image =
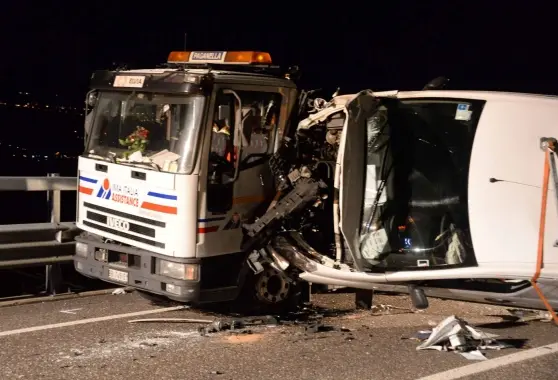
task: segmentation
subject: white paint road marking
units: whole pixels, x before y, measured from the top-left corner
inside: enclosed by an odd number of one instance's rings
[[[558,353],[558,342],[548,345],[542,346],[489,360],[476,363],[438,373],[418,379],[419,380],[451,380],[473,375],[498,368],[549,354]]]
[[[142,311],[130,313],[113,315],[86,319],[39,326],[37,326],[6,331],[0,331],[0,337],[32,332],[51,329],[66,327],[84,324],[99,322],[110,320],[126,318],[172,311],[187,309],[189,306],[175,306],[177,307],[172,307]]]
[[[84,308],[75,308],[77,309],[63,310],[59,311],[62,313],[71,314],[76,314],[76,311],[82,310]]]

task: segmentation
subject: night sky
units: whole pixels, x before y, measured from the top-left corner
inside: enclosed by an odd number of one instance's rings
[[[523,2],[498,0],[481,2],[446,1],[442,2],[420,1],[307,2],[214,2],[174,1],[128,2],[90,1],[15,1],[4,4],[0,15],[1,55],[1,92],[20,90],[68,93],[82,101],[92,71],[111,67],[112,62],[127,63],[131,68],[151,67],[164,62],[170,50],[182,50],[186,31],[188,50],[252,50],[269,51],[275,63],[286,66],[297,63],[303,71],[301,86],[307,88],[322,87],[328,89],[340,86],[343,94],[367,88],[375,90],[400,89],[420,89],[430,80],[440,75],[449,76],[451,89],[499,90],[558,94],[557,30],[558,20],[553,8],[530,1]]]

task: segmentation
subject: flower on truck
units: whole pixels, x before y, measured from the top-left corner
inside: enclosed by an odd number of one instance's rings
[[[146,128],[138,126],[135,131],[128,136],[124,139],[119,139],[120,145],[127,147],[128,151],[125,153],[125,157],[127,157],[131,154],[137,151],[144,152],[149,142],[148,138],[149,132]]]

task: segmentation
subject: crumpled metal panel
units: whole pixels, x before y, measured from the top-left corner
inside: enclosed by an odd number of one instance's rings
[[[360,251],[359,243],[362,206],[364,199],[364,190],[366,150],[366,120],[375,114],[378,109],[378,102],[372,91],[365,90],[358,93],[347,105],[349,117],[347,128],[344,132],[346,136],[343,153],[342,168],[342,185],[340,191],[340,201],[341,211],[340,228],[352,257],[357,268],[362,270],[362,257]]]

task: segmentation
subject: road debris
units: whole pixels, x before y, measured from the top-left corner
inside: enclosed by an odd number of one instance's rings
[[[248,327],[269,326],[275,326],[279,324],[278,318],[270,315],[266,315],[264,316],[236,318],[226,320],[228,319],[223,319],[211,321],[209,325],[204,327],[200,327],[199,330],[200,335],[205,336],[209,334],[227,330],[237,332]]]
[[[125,289],[126,288],[118,288],[114,290],[111,294],[114,295],[120,295],[125,294],[127,293]]]
[[[145,341],[147,342],[140,342],[139,345],[141,347],[156,347],[158,344],[155,342],[149,342]]]
[[[312,323],[306,326],[305,327],[305,332],[309,333],[313,333],[324,332],[334,331],[335,329],[333,326],[325,325],[321,322],[315,322],[317,323]]]
[[[481,331],[472,327],[465,321],[455,316],[450,316],[441,322],[431,331],[419,331],[415,338],[421,340],[426,339],[415,349],[419,350],[432,349],[440,351],[453,351],[460,354],[469,360],[487,360],[481,350],[512,348],[513,346],[496,340],[498,335]]]
[[[419,310],[415,310],[411,308],[399,307],[387,304],[381,304],[377,305],[373,305],[370,310],[371,310],[373,314],[389,314],[394,310],[401,310],[410,313],[414,313],[419,312]]]
[[[83,351],[76,349],[72,349],[71,351],[74,356],[79,356],[83,355]]]
[[[531,321],[550,322],[552,321],[552,315],[547,311],[539,310],[517,309],[506,309],[513,317],[517,318],[517,322],[527,322]]]

